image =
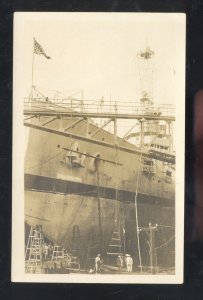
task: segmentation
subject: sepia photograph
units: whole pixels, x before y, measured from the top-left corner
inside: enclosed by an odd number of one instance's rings
[[[176,13],[26,13],[17,12],[14,17],[13,118],[13,189],[12,228],[12,282],[117,283],[183,283],[184,197],[185,98],[185,15]]]

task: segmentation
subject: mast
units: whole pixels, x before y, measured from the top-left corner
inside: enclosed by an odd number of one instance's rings
[[[150,48],[149,46],[145,46],[147,47],[142,51],[138,53],[138,57],[140,60],[139,70],[140,80],[140,103],[142,107],[143,113],[144,114],[148,114],[152,111],[153,101],[152,102],[153,94],[153,74],[152,59],[154,55],[154,53]],[[150,124],[150,122],[145,120],[144,117],[140,122],[140,147],[142,148],[145,144],[145,131],[147,131]]]
[[[152,99],[152,69],[150,65],[150,61],[153,56],[154,56],[154,52],[147,46],[144,50],[138,53],[138,58],[143,61],[142,62],[139,74],[140,74],[140,84],[141,88],[140,103],[142,107],[142,113],[147,115],[150,111],[153,103],[151,99]],[[138,246],[139,264],[141,272],[142,272],[142,261],[140,245],[140,238],[139,233],[143,229],[139,228],[138,207],[138,201],[137,203],[139,185],[140,181],[140,175],[142,163],[142,152],[140,152],[140,159],[138,169],[136,185],[135,200],[135,210],[136,224],[137,242]],[[140,148],[142,149],[145,145],[145,127],[147,124],[148,126],[150,121],[146,121],[146,120],[147,119],[143,118],[139,120],[140,124]]]

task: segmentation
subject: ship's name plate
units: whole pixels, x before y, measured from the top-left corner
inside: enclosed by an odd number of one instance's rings
[[[58,173],[57,175],[57,179],[60,179],[70,181],[78,182],[82,182],[82,178],[74,176],[72,176],[64,174]]]

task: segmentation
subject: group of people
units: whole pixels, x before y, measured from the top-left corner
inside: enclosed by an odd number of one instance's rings
[[[46,259],[51,257],[53,252],[54,246],[52,243],[49,243],[49,244],[45,242],[42,244],[42,254],[44,259],[46,260]]]
[[[130,254],[126,254],[125,256],[121,256],[119,255],[116,260],[116,265],[117,265],[120,272],[126,267],[128,273],[132,272],[133,263],[133,259]],[[101,254],[98,254],[95,259],[95,271],[94,269],[90,269],[90,273],[99,273],[101,272],[101,268],[103,261],[101,257]]]
[[[127,271],[128,273],[132,272],[133,262],[133,260],[130,254],[126,254],[125,256],[120,256],[120,254],[117,258],[116,263],[119,269],[120,272],[126,265]]]

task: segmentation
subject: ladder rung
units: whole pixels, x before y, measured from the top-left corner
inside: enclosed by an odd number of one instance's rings
[[[60,255],[54,257],[60,258],[64,258],[64,256],[58,256]]]
[[[123,253],[117,253],[119,252],[115,253],[111,252],[107,252],[107,255],[123,255]]]
[[[35,255],[31,254],[30,259],[40,259],[41,257],[41,255],[37,254],[39,255]]]

